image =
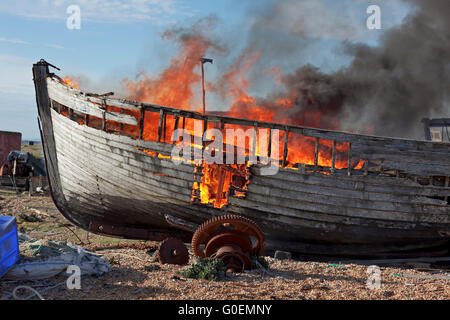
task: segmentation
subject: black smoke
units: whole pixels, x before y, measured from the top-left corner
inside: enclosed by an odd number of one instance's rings
[[[337,119],[339,123],[339,129],[362,132],[367,131],[378,135],[414,138],[423,138],[420,120],[425,117],[450,117],[450,0],[404,0],[415,6],[413,10],[404,20],[401,25],[383,31],[379,44],[375,47],[351,41],[343,41],[344,52],[352,58],[350,65],[338,71],[327,74],[310,65],[302,66],[292,73],[283,77],[282,81],[288,93],[297,92],[299,97],[294,109],[287,111],[291,122],[304,125],[312,125],[301,116],[307,111],[318,111],[324,115],[324,119],[321,123],[323,127],[333,127],[333,121]],[[287,6],[286,2],[276,4],[261,21],[273,23],[285,17],[277,16],[280,5]],[[270,108],[271,103],[266,99],[265,104]],[[282,97],[287,93],[281,93],[278,97]],[[271,108],[277,107],[273,103]],[[354,33],[355,29],[348,32]]]

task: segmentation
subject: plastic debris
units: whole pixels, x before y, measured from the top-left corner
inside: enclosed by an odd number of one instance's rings
[[[338,268],[346,268],[345,266],[337,264],[331,264],[326,267],[328,268],[333,268],[331,267]]]
[[[37,280],[50,278],[66,271],[69,266],[75,265],[79,267],[82,275],[94,275],[99,276],[111,270],[110,264],[108,260],[102,256],[87,251],[80,246],[74,245],[70,243],[50,241],[36,241],[20,235],[19,238],[21,257],[19,261],[6,273],[2,279],[7,280]]]

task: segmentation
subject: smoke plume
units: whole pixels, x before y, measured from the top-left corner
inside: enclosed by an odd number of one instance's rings
[[[382,135],[416,138],[423,138],[420,119],[434,115],[449,116],[450,107],[448,94],[450,87],[450,3],[446,0],[410,0],[416,9],[406,18],[400,26],[384,31],[378,47],[346,42],[343,45],[346,53],[353,58],[349,66],[333,73],[325,74],[311,65],[302,66],[293,73],[283,77],[282,81],[286,89],[286,93],[280,94],[277,98],[294,97],[294,106],[288,110],[288,119],[297,124],[314,125],[318,124],[303,117],[307,113],[317,112],[322,116],[319,126],[332,129],[336,125],[341,129],[353,131],[367,131]],[[286,2],[276,4],[271,12],[270,23],[278,23],[285,16],[276,16],[276,12],[282,12],[280,5],[286,10]],[[265,99],[266,108],[280,108],[280,106]],[[352,29],[349,35],[355,35]]]
[[[450,85],[450,5],[448,0],[402,0],[413,5],[413,10],[400,25],[383,31],[377,47],[357,42],[366,26],[349,14],[346,18],[335,14],[336,8],[328,10],[322,1],[306,0],[302,1],[286,0],[277,2],[262,9],[252,8],[256,17],[250,20],[252,24],[249,29],[248,44],[227,70],[222,70],[222,75],[208,83],[208,91],[232,102],[227,113],[232,116],[332,129],[336,129],[408,138],[423,138],[420,120],[425,117],[450,117],[449,91]],[[126,80],[126,88],[131,98],[162,104],[181,107],[191,105],[193,96],[192,85],[199,86],[198,58],[204,55],[228,53],[227,48],[205,34],[204,30],[212,30],[217,20],[210,16],[188,29],[179,28],[168,31],[165,36],[179,44],[181,48],[180,54],[172,59],[171,65],[157,77],[146,76],[137,82]],[[316,39],[332,39],[340,42],[344,53],[350,58],[350,64],[339,70],[327,73],[314,66],[299,62],[301,57]],[[252,82],[257,82],[268,76],[273,76],[276,89],[256,97],[249,93]],[[296,70],[286,75],[280,72],[280,69]],[[323,19],[317,20],[317,12],[323,12]],[[228,43],[228,48],[234,47],[234,43]],[[239,35],[235,41],[241,41]]]

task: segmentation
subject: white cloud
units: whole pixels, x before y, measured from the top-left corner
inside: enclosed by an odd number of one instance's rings
[[[4,12],[20,16],[39,19],[47,19],[62,20],[67,19],[68,15],[66,11],[67,7],[71,5],[79,5],[81,9],[81,17],[82,21],[108,22],[128,22],[151,21],[161,24],[169,21],[171,17],[177,14],[187,14],[186,11],[179,10],[176,2],[177,0],[17,0],[12,3],[4,1],[0,1],[0,12]]]
[[[55,44],[45,44],[45,46],[52,48],[61,50],[65,49],[63,46]]]
[[[29,44],[31,43],[18,39],[11,39],[0,37],[0,41],[9,42],[9,43],[18,44]]]

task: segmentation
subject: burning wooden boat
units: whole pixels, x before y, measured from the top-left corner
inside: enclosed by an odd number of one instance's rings
[[[55,204],[66,218],[81,228],[100,234],[136,239],[162,240],[172,235],[190,242],[194,229],[209,218],[226,214],[235,214],[254,219],[265,233],[267,251],[279,248],[299,253],[356,256],[407,255],[428,250],[441,255],[448,249],[450,234],[450,144],[363,135],[206,114],[86,93],[67,85],[57,76],[49,71],[49,64],[42,60],[33,67],[40,122],[48,175]],[[266,163],[247,165],[197,163],[190,161],[173,162],[172,153],[175,143],[172,134],[177,128],[188,129],[195,123],[200,123],[204,133],[210,128],[251,128],[255,138],[253,152],[262,128],[269,131],[267,158],[272,158],[273,141],[280,145],[277,149],[278,171],[272,175],[263,174]],[[209,145],[203,141],[193,149],[205,151]],[[271,138],[278,133],[277,141]]]

